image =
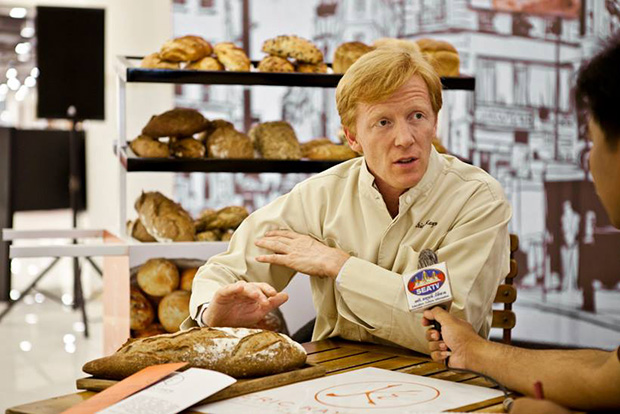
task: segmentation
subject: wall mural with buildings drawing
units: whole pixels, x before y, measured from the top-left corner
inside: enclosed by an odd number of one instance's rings
[[[303,1],[269,0],[174,0],[174,35],[197,33],[214,42],[234,41],[241,45],[245,32],[251,59],[261,59],[261,42],[273,36],[293,33],[313,40],[323,50],[329,62],[340,42],[356,40],[371,43],[377,38],[389,36],[411,39],[430,37],[446,40],[457,46],[461,59],[461,73],[476,75],[476,92],[450,91],[444,93],[445,104],[440,117],[440,138],[450,151],[489,171],[503,186],[515,212],[510,229],[519,235],[519,304],[558,313],[594,323],[620,333],[620,233],[610,226],[585,167],[586,142],[584,115],[577,113],[571,94],[577,69],[597,48],[599,41],[620,28],[620,0],[325,0]],[[302,142],[325,135],[335,141],[339,127],[333,89],[254,87],[250,88],[223,86],[177,85],[177,105],[199,108],[207,117],[229,119],[242,129],[250,122],[284,119],[292,124]],[[243,203],[252,210],[264,205],[308,176],[303,174],[178,174],[176,194],[189,210]],[[243,23],[243,1],[249,6],[245,27]]]

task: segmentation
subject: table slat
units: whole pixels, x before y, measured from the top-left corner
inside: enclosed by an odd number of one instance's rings
[[[318,364],[326,369],[328,375],[347,369],[355,367],[365,367],[371,363],[383,360],[390,359],[394,357],[385,354],[368,352],[365,353],[351,356],[329,361],[320,364]]]
[[[308,355],[307,362],[313,364],[315,364],[350,356],[357,355],[365,353],[365,351],[359,349],[353,348],[335,348],[337,349],[332,349]]]

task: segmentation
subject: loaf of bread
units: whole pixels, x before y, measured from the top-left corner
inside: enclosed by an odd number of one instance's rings
[[[190,62],[184,69],[193,70],[214,71],[223,70],[225,69],[221,62],[216,58],[208,56],[194,62]]]
[[[294,72],[295,68],[291,62],[284,58],[277,56],[269,55],[271,56],[267,56],[260,61],[257,69],[262,72]]]
[[[188,268],[181,271],[181,276],[180,289],[186,291],[191,292],[192,290],[192,284],[195,276],[198,270],[198,268],[194,267],[192,268]]]
[[[158,313],[159,321],[167,332],[177,332],[181,323],[189,316],[189,312],[190,292],[183,290],[177,290],[165,296],[158,305]]]
[[[307,63],[303,62],[296,62],[295,67],[296,71],[302,73],[327,73],[327,65],[323,62],[316,64]]]
[[[142,68],[157,69],[180,69],[180,65],[179,62],[172,62],[166,61],[161,59],[159,53],[153,53],[144,57],[141,61],[140,65]]]
[[[159,53],[161,59],[172,62],[193,61],[199,60],[211,54],[212,52],[212,47],[208,42],[199,36],[188,35],[185,36],[169,40],[164,43]]]
[[[132,336],[134,338],[144,338],[153,336],[165,333],[167,333],[161,324],[157,323],[153,323],[144,329],[133,331]]]
[[[171,140],[170,145],[170,150],[173,155],[178,158],[204,158],[206,151],[204,144],[198,140],[188,137],[189,138],[175,139]]]
[[[250,59],[249,59],[244,50],[238,47],[234,43],[228,42],[222,42],[224,43],[219,43],[215,46],[214,51],[218,59],[228,71],[250,71],[251,65]]]
[[[283,35],[275,38],[266,40],[262,47],[262,51],[266,53],[284,58],[291,58],[303,62],[317,64],[323,61],[323,54],[312,42],[294,35]]]
[[[141,293],[139,289],[131,288],[130,293],[130,328],[133,330],[141,330],[145,329],[153,322],[155,315],[153,307],[147,298]]]
[[[179,287],[179,274],[178,269],[170,260],[159,258],[149,260],[142,265],[138,271],[136,279],[139,286],[143,291],[149,295],[160,297],[170,294]]]
[[[140,135],[130,142],[130,147],[135,154],[140,157],[151,158],[166,158],[170,156],[170,151],[168,145],[159,141],[156,139],[146,135]]]
[[[209,242],[216,241],[220,241],[221,237],[221,231],[218,229],[212,229],[214,230],[209,230],[198,232],[196,235],[196,239],[199,241],[204,241]]]
[[[243,220],[249,216],[249,213],[245,207],[239,206],[228,206],[213,213],[204,215],[197,219],[195,223],[196,228],[200,231],[213,230],[218,229],[222,230],[231,229],[235,229],[240,225]]]
[[[224,127],[216,128],[206,139],[207,156],[210,158],[229,159],[250,159],[254,158],[254,149],[249,137],[231,127]]]
[[[351,159],[360,155],[354,151],[347,145],[338,145],[331,143],[313,147],[306,151],[305,157],[312,160],[321,160],[342,161]]]
[[[379,38],[372,43],[375,48],[397,48],[402,49],[412,54],[418,55],[421,53],[420,46],[414,41],[405,39],[393,38]]]
[[[135,203],[135,207],[141,221],[148,233],[160,242],[187,241],[194,241],[195,229],[193,221],[190,215],[180,206],[158,192],[148,192],[142,194]]]
[[[142,130],[142,134],[152,137],[189,137],[196,133],[203,131],[207,128],[208,122],[199,112],[193,109],[185,108],[176,108],[157,115],[153,116]]]
[[[86,363],[83,367],[83,371],[97,378],[120,380],[146,367],[157,364],[176,362],[188,362],[189,366],[214,370],[239,378],[264,376],[292,370],[300,367],[306,362],[306,353],[302,346],[291,340],[288,336],[269,331],[241,328],[192,328],[186,331],[140,339],[130,339],[114,354]]]
[[[460,70],[460,61],[458,53],[455,47],[448,42],[444,41],[425,38],[417,40],[417,43],[420,48],[422,54],[429,62],[440,76],[445,77],[454,77],[459,76]]]
[[[135,239],[141,242],[156,242],[156,239],[149,234],[139,219],[134,220],[136,221],[128,221],[127,226],[127,234],[128,234]]]
[[[373,50],[374,48],[363,43],[355,41],[357,42],[347,42],[340,45],[336,48],[332,65],[333,73],[345,73],[348,68],[363,55]]]
[[[249,131],[249,135],[255,147],[261,154],[263,158],[270,159],[288,159],[297,160],[301,158],[301,149],[294,130],[290,124],[284,121],[276,121],[272,122],[266,122],[255,126]]]
[[[226,242],[231,240],[234,233],[234,230],[232,229],[228,229],[221,235],[220,240]]]

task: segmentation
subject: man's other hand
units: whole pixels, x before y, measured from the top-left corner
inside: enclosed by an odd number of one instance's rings
[[[483,345],[485,341],[477,335],[470,324],[451,315],[442,308],[436,307],[429,310],[424,311],[422,322],[423,326],[431,326],[433,320],[437,320],[441,325],[441,339],[438,331],[434,329],[427,330],[426,334],[426,338],[428,342],[430,355],[434,361],[444,361],[449,355],[449,366],[453,368],[468,368],[467,357],[471,352],[471,347]]]
[[[214,327],[250,327],[254,326],[262,320],[267,313],[285,303],[288,299],[288,294],[282,292],[278,293],[273,287],[265,283],[250,283],[243,281],[238,282],[225,286],[217,290],[212,300],[203,315],[203,321],[207,326]]]
[[[555,403],[548,400],[538,400],[530,398],[518,398],[513,404],[509,412],[511,414],[534,414],[532,413],[541,414],[569,414],[573,412]]]
[[[284,266],[299,272],[312,276],[336,278],[344,264],[350,256],[345,252],[339,249],[329,247],[309,236],[285,230],[268,231],[264,236],[254,243],[259,247],[271,250],[274,254],[257,256],[256,260],[263,263],[269,263]]]

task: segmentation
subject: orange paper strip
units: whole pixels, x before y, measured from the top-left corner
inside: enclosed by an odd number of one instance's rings
[[[88,414],[95,413],[155,383],[177,370],[187,365],[187,362],[179,362],[150,366],[141,370],[88,399],[64,411],[62,414]]]

